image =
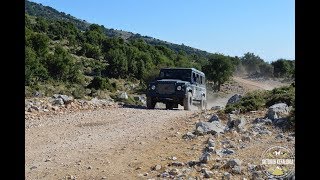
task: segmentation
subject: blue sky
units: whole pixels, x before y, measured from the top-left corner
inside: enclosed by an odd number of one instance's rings
[[[149,36],[170,42],[179,44],[183,44],[213,53],[221,53],[232,56],[243,56],[244,53],[251,52],[259,56],[266,61],[272,61],[282,58],[293,60],[295,57],[295,2],[292,0],[31,0],[34,2],[49,6],[78,18],[110,28],[118,29]]]

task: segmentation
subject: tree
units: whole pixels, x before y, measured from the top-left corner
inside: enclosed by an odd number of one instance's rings
[[[253,73],[258,72],[260,71],[259,66],[261,64],[265,62],[258,56],[253,53],[248,52],[244,54],[244,56],[240,58],[242,65],[244,65],[248,73]]]
[[[100,50],[99,46],[88,44],[90,43],[84,43],[81,49],[78,53],[80,55],[84,55],[89,58],[100,59],[101,54],[101,50]]]
[[[106,38],[104,33],[102,27],[98,26],[100,25],[93,24],[91,25],[90,25],[88,30],[85,33],[86,42],[91,44],[94,45],[98,45],[100,46],[105,38]]]
[[[25,50],[25,85],[32,85],[33,83],[46,80],[48,77],[48,73],[46,69],[40,61],[33,49],[29,47],[26,47]]]
[[[223,54],[214,54],[210,56],[209,55],[209,60],[208,64],[202,67],[202,69],[206,75],[207,79],[213,81],[215,86],[214,89],[220,91],[220,86],[225,82],[231,77],[233,72],[235,68],[234,65],[233,65],[230,57],[222,55]]]
[[[35,24],[33,29],[37,32],[42,32],[46,33],[48,29],[48,25],[49,26],[47,22],[44,18],[40,17],[37,17],[36,19],[37,23]]]
[[[53,79],[62,81],[77,82],[81,82],[82,78],[82,74],[80,74],[79,67],[75,62],[71,55],[59,45],[55,47],[55,49],[54,54],[49,56],[48,57],[46,61],[47,68],[50,75]]]
[[[287,60],[283,59],[278,59],[278,60],[271,63],[274,69],[274,76],[277,77],[285,77],[292,76],[294,73],[295,72],[294,61]]]
[[[49,41],[50,40],[47,35],[38,33],[31,33],[27,35],[26,36],[26,45],[30,47],[34,50],[38,57],[42,57],[46,55],[48,51]]]
[[[128,68],[128,64],[126,56],[120,49],[112,49],[108,51],[105,57],[105,59],[109,65],[107,67],[106,71],[109,76],[116,78],[122,78],[127,76]]]
[[[99,89],[103,90],[107,89],[110,85],[109,86],[109,81],[108,79],[97,76],[96,75],[87,87],[88,88],[93,88],[97,90]]]
[[[272,77],[273,75],[273,66],[267,63],[261,63],[263,64],[259,65],[259,67],[261,75],[268,77]]]

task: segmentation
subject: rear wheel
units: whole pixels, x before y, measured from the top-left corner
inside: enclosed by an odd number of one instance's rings
[[[183,102],[184,110],[191,110],[192,102],[192,96],[191,92],[188,92],[187,96],[185,97]]]
[[[151,97],[147,97],[147,109],[154,109],[155,107],[156,101],[155,103]]]

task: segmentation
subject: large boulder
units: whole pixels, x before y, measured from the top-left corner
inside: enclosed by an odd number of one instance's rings
[[[59,98],[54,99],[53,104],[54,105],[64,105],[64,102],[62,98],[58,97]]]
[[[64,95],[60,94],[54,94],[53,97],[55,100],[53,101],[56,102],[61,105],[66,104],[68,104],[74,101],[74,98],[71,96]],[[63,103],[64,104],[58,103],[58,101],[62,101],[58,99],[60,98],[61,99],[62,99]],[[53,103],[55,104],[57,103]]]
[[[268,111],[266,116],[267,116],[268,119],[275,120],[286,117],[287,116],[288,116],[290,111],[288,105],[284,103],[279,103],[275,104],[269,107]]]
[[[72,96],[62,95],[60,95],[59,98],[62,98],[65,104],[69,104],[70,103],[74,101],[72,100],[74,100]]]
[[[224,148],[220,150],[215,151],[217,152],[215,153],[221,157],[222,156],[224,156],[233,154],[236,152],[233,150]]]
[[[197,136],[191,132],[187,132],[186,134],[181,137],[184,139],[190,139],[188,140],[193,139]]]
[[[210,134],[223,133],[225,128],[225,126],[219,122],[217,121],[213,121],[215,122],[198,122],[196,125],[196,132],[202,134]]]
[[[241,166],[241,161],[238,159],[232,159],[228,161],[225,165],[227,167],[232,168],[236,166]]]
[[[256,124],[259,123],[267,125],[271,125],[272,124],[272,120],[267,118],[257,118],[252,122]]]
[[[36,90],[33,94],[34,97],[43,97],[43,94],[41,92],[37,91]]]
[[[233,104],[239,101],[242,97],[241,95],[237,94],[236,94],[231,97],[229,99],[227,103],[227,106],[229,104]]]
[[[268,130],[265,126],[263,126],[260,124],[254,124],[254,125],[250,127],[250,129],[253,134],[253,135],[262,134],[260,135],[264,134],[271,135],[272,133],[272,132]]]
[[[230,129],[234,128],[238,131],[243,131],[246,123],[246,119],[242,117],[240,118],[237,116],[233,114],[229,114],[227,125],[228,128]]]
[[[203,163],[207,163],[210,159],[211,154],[208,152],[204,152],[200,158],[199,157],[199,162]]]
[[[214,114],[213,114],[211,118],[210,118],[208,122],[219,121],[220,121],[218,115]]]
[[[118,97],[118,98],[123,99],[128,99],[128,96],[126,92],[123,92],[119,94]]]

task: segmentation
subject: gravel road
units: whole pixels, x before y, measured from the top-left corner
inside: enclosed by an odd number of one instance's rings
[[[185,156],[181,151],[186,144],[180,143],[180,150],[175,143],[179,143],[179,141],[173,140],[169,143],[167,142],[168,138],[181,136],[178,131],[183,132],[187,130],[188,120],[197,110],[189,111],[185,111],[181,109],[171,110],[157,109],[153,110],[134,108],[125,108],[112,107],[108,108],[91,110],[85,110],[63,114],[30,119],[26,119],[25,124],[25,171],[26,179],[133,179],[137,178],[137,170],[150,168],[150,164],[158,162],[156,160],[152,160],[153,154],[171,153],[181,154],[181,159]],[[269,87],[242,79],[236,78],[236,81],[249,86],[255,89],[269,89]],[[214,100],[214,105],[225,105],[229,96]],[[190,151],[185,148],[186,153]]]
[[[176,126],[172,122],[180,118],[182,122],[193,112],[181,110],[153,110],[126,108],[111,108],[91,111],[84,111],[51,117],[30,120],[25,122],[25,161],[26,179],[63,179],[69,175],[75,176],[81,179],[92,179],[106,177],[109,179],[116,175],[122,174],[125,169],[122,164],[126,164],[140,155],[143,151],[130,151],[135,149],[140,149],[150,143],[156,142],[158,138],[170,128]],[[118,152],[125,150],[131,153],[126,156]]]

